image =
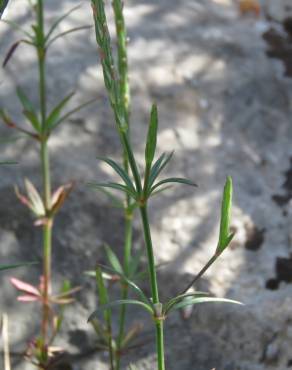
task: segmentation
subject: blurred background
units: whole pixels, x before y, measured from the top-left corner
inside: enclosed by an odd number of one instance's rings
[[[178,187],[152,200],[150,211],[157,262],[165,263],[159,272],[162,299],[166,299],[181,290],[208,260],[217,244],[221,194],[226,175],[232,175],[234,182],[234,202],[232,224],[236,234],[231,246],[198,284],[198,289],[245,302],[244,308],[225,304],[197,306],[187,321],[178,312],[170,316],[166,326],[166,357],[168,370],[261,370],[265,369],[282,370],[292,367],[292,207],[292,111],[292,5],[290,0],[262,1],[260,9],[249,5],[230,0],[125,0],[125,14],[129,36],[129,55],[132,98],[132,139],[139,163],[143,164],[145,136],[151,103],[158,102],[160,119],[158,152],[175,150],[175,156],[167,170],[170,175],[187,177],[199,184],[198,190]],[[74,179],[76,187],[56,220],[53,251],[53,281],[57,288],[65,277],[83,287],[74,304],[68,309],[64,329],[58,343],[68,350],[68,360],[75,370],[107,369],[107,354],[95,350],[95,335],[86,320],[96,305],[95,283],[83,273],[94,268],[96,260],[103,259],[102,245],[106,242],[122,255],[123,217],[120,211],[112,208],[108,199],[88,188],[86,182],[113,179],[113,173],[95,159],[99,155],[109,156],[121,162],[121,150],[104,87],[93,28],[60,39],[51,50],[48,59],[48,100],[51,107],[71,90],[77,90],[72,106],[95,97],[97,102],[78,113],[55,132],[50,142],[53,188]],[[7,145],[0,145],[1,158],[19,161],[18,166],[0,167],[0,258],[2,262],[36,259],[41,260],[41,230],[33,227],[31,214],[16,199],[12,185],[23,186],[23,179],[27,177],[40,188],[41,182],[37,147],[33,141],[22,139]],[[22,121],[21,109],[14,88],[20,84],[34,102],[38,103],[36,59],[32,48],[21,44],[6,69],[0,72],[0,106],[10,111],[16,121]],[[16,301],[17,292],[10,286],[9,274],[1,275],[0,311],[9,313],[14,370],[25,370],[33,368],[22,361],[20,354],[39,326],[38,305],[22,304]],[[129,318],[145,323],[140,342],[144,344],[124,356],[124,369],[132,361],[141,369],[155,369],[155,351],[151,327],[141,311],[134,308]],[[5,17],[24,27],[29,27],[32,15],[25,0],[11,0]],[[82,1],[82,6],[63,23],[62,30],[73,26],[93,24],[89,1]],[[81,2],[77,0],[46,0],[46,23]],[[0,53],[2,62],[11,44],[21,37],[6,24],[0,23]],[[37,283],[40,266],[14,271],[13,275],[26,281]],[[144,248],[138,218],[135,225],[135,249]],[[3,124],[0,128],[0,137],[10,137],[13,133]],[[110,25],[113,31],[112,13],[109,8]],[[149,289],[146,281],[143,288]]]

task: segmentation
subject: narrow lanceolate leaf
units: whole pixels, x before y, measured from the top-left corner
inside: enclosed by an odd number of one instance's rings
[[[45,38],[46,43],[48,41],[50,37],[54,32],[63,20],[65,19],[72,13],[80,8],[80,5],[78,5],[76,6],[68,11],[68,12],[63,15],[55,20],[47,34]]]
[[[0,165],[14,165],[18,163],[14,161],[0,161]]]
[[[176,304],[172,307],[171,311],[183,308],[187,306],[193,305],[201,303],[230,303],[235,304],[242,305],[242,303],[238,301],[228,299],[220,298],[207,297],[191,298],[187,297],[189,298],[186,298],[182,301]]]
[[[146,165],[149,169],[150,168],[154,158],[156,148],[157,140],[158,120],[158,115],[157,106],[154,104],[152,107],[149,126],[145,151],[145,159]]]
[[[195,292],[181,294],[169,300],[164,306],[164,311],[166,315],[171,309],[174,305],[188,298],[193,298],[208,297],[210,293],[197,291]]]
[[[98,266],[96,269],[96,279],[98,295],[99,300],[99,304],[102,306],[107,305],[109,301],[108,296],[107,288],[106,288],[102,274],[101,268]],[[111,321],[111,312],[109,311],[105,311],[103,312],[105,321],[109,324]],[[89,318],[88,321],[90,321]]]
[[[71,92],[73,93],[68,94],[60,103],[56,105],[49,115],[46,121],[46,128],[49,128],[53,126],[57,121],[60,117],[60,115],[63,109],[74,95],[75,93],[76,92]]]
[[[123,299],[121,300],[117,300],[101,306],[96,310],[92,313],[88,319],[88,321],[90,321],[101,312],[104,311],[123,305],[136,305],[140,306],[150,313],[151,314],[153,314],[153,310],[151,306],[143,302],[137,300],[129,299]]]
[[[99,264],[98,266],[112,273],[117,275],[135,291],[140,297],[143,302],[148,305],[152,306],[152,304],[150,300],[147,297],[139,286],[131,280],[127,278],[124,274],[119,273],[110,267]]]
[[[119,208],[120,209],[124,209],[124,204],[122,200],[113,194],[109,191],[104,188],[100,188],[99,190],[105,194],[107,196],[108,196],[111,201],[113,207]]]
[[[35,109],[32,103],[24,92],[19,86],[17,89],[17,94],[20,101],[23,107],[23,110],[24,114],[29,121],[37,132],[40,132],[40,126]]]
[[[20,32],[24,34],[32,40],[33,40],[33,36],[27,31],[20,26],[15,22],[14,22],[6,19],[1,21],[7,24],[12,28],[15,30]],[[4,1],[5,3],[5,0]]]
[[[136,190],[129,176],[125,170],[119,165],[114,161],[108,158],[104,157],[96,157],[99,159],[103,161],[113,168],[116,173],[120,176],[125,183],[125,184],[134,194]]]
[[[37,263],[33,262],[29,262],[31,263],[21,263],[5,265],[0,265],[0,271],[8,270],[21,267],[32,265]]]
[[[154,164],[151,169],[149,181],[149,187],[151,187],[156,179],[163,170],[167,165],[170,161],[172,157],[174,152],[172,152],[167,155],[165,154],[167,153],[163,153]]]
[[[22,41],[23,40],[19,40],[17,41],[11,45],[11,46],[8,51],[2,64],[2,66],[4,69],[13,55],[17,48],[20,44]]]
[[[184,178],[169,178],[162,180],[156,184],[152,187],[150,193],[151,193],[156,189],[162,185],[170,183],[178,183],[187,185],[197,187],[197,184],[196,184],[189,180]]]
[[[53,44],[56,41],[61,38],[62,38],[67,35],[72,33],[80,31],[85,30],[92,28],[92,26],[86,25],[83,26],[75,27],[67,30],[58,34],[50,39],[48,43],[47,44],[47,48]]]
[[[221,254],[229,244],[233,238],[234,234],[230,232],[230,221],[231,217],[232,199],[233,188],[232,181],[232,177],[228,176],[224,187],[223,194],[221,209],[221,214],[220,229],[218,245],[216,250],[216,254]]]
[[[99,188],[109,188],[124,192],[125,193],[136,199],[136,194],[131,191],[127,186],[121,184],[115,183],[109,182],[111,183],[89,183],[88,185],[99,190],[101,189]]]
[[[120,274],[124,274],[123,268],[122,267],[117,256],[113,251],[108,245],[105,245],[105,250],[107,257],[108,261],[112,267],[115,271],[116,272]]]
[[[83,103],[71,110],[66,113],[57,120],[51,125],[50,130],[53,130],[63,122],[69,118],[73,115],[89,105],[96,101],[96,99],[92,99],[88,101]]]

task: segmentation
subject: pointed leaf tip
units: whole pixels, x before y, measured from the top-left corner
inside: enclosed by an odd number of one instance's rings
[[[220,254],[224,251],[231,241],[234,235],[234,234],[230,232],[230,227],[231,211],[232,205],[233,185],[231,176],[227,176],[223,192],[222,203],[221,208],[221,212],[220,229],[218,246],[216,252]]]
[[[151,111],[148,131],[145,152],[145,160],[148,167],[150,168],[153,161],[156,149],[157,140],[158,122],[158,114],[157,105],[153,103]]]

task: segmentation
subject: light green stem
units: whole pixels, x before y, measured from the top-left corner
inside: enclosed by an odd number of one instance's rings
[[[121,0],[113,0],[112,5],[113,6],[115,22],[117,38],[118,60],[119,86],[121,101],[123,107],[126,124],[126,133],[129,139],[130,133],[130,90],[128,74],[127,42],[127,35],[123,11],[123,5]],[[129,215],[129,209],[131,202],[130,197],[126,195],[124,212],[125,216],[125,230],[124,253],[124,271],[127,277],[128,276],[132,250],[132,213]],[[119,331],[117,341],[117,349],[116,370],[120,370],[121,349],[124,336],[126,311],[126,305],[122,305],[120,310],[119,321]],[[123,152],[123,162],[126,173],[129,173],[129,168],[128,157],[125,149]],[[128,284],[123,284],[121,298],[126,300],[128,297]]]
[[[37,7],[37,25],[40,36],[39,44],[38,44],[37,49],[39,72],[39,98],[41,118],[42,135],[41,142],[41,162],[43,185],[43,198],[46,211],[50,210],[51,204],[51,189],[50,168],[50,164],[47,138],[45,134],[46,114],[46,55],[44,29],[44,17],[43,0],[38,0]],[[52,243],[52,232],[53,220],[49,219],[43,227],[43,280],[44,278],[43,287],[43,306],[41,330],[44,349],[45,350],[48,340],[48,329],[50,317],[49,304],[49,299],[51,279],[51,265]]]
[[[163,320],[160,320],[156,322],[156,343],[157,355],[158,369],[161,370],[165,370],[165,364],[164,345],[164,330],[163,326],[164,324]]]
[[[125,215],[125,230],[124,253],[124,271],[127,277],[129,274],[129,270],[131,257],[132,241],[132,215],[126,212]],[[120,367],[120,363],[122,342],[124,338],[125,325],[126,309],[126,305],[122,305],[120,310],[119,321],[119,330],[117,342],[117,350],[116,369],[118,370]],[[124,283],[122,289],[121,299],[127,299],[129,290],[128,285]]]
[[[148,259],[148,264],[150,280],[153,304],[155,305],[160,303],[155,265],[155,261],[154,257],[153,248],[150,229],[147,208],[147,204],[140,206],[140,212],[142,220],[144,234],[144,238],[146,246]],[[164,321],[164,317],[155,317],[156,335],[156,348],[157,354],[158,370],[165,370],[164,351],[163,319]]]

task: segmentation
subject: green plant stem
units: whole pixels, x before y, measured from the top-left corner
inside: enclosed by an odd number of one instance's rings
[[[163,324],[164,326],[163,320],[160,320],[156,322],[156,343],[157,355],[158,369],[161,370],[165,370],[165,366],[164,343],[164,331]]]
[[[147,208],[147,204],[140,206],[140,212],[143,226],[144,236],[147,251],[150,282],[151,285],[152,299],[154,305],[160,304],[156,272],[155,267],[155,262],[151,235],[149,222]],[[157,354],[158,370],[165,370],[164,351],[164,343],[163,322],[164,318],[158,313],[158,317],[154,317],[155,321],[156,333],[156,348]]]
[[[47,138],[45,134],[46,114],[46,55],[44,29],[44,17],[43,0],[38,0],[37,7],[37,24],[39,35],[39,42],[37,46],[37,50],[39,71],[39,97],[41,117],[42,132],[43,134],[41,141],[41,163],[43,183],[43,190],[44,204],[47,211],[49,211],[51,204],[51,191],[50,168],[50,164]],[[43,227],[43,306],[41,330],[43,345],[43,350],[46,350],[46,346],[48,341],[48,329],[50,317],[49,304],[49,298],[51,279],[51,265],[52,243],[52,229],[53,221],[50,217]]]
[[[127,42],[127,34],[123,12],[123,3],[119,0],[113,0],[112,4],[114,12],[117,40],[117,45],[118,53],[117,57],[118,61],[119,85],[121,103],[124,109],[124,115],[127,127],[126,126],[127,132],[126,133],[129,139],[130,133],[130,127],[129,123],[130,117],[130,88],[128,74]],[[132,213],[129,213],[129,209],[131,202],[130,197],[126,195],[124,212],[125,216],[125,230],[124,253],[124,271],[127,277],[128,276],[132,250]],[[117,351],[116,370],[120,370],[120,355],[122,343],[124,336],[125,327],[126,305],[122,305],[120,310],[119,323],[119,332],[117,342]],[[129,174],[129,166],[127,153],[123,149],[123,162],[125,171]],[[121,297],[126,300],[128,296],[128,284],[123,284]]]
[[[132,214],[126,211],[125,214],[125,229],[124,252],[124,271],[126,276],[129,276],[129,270],[131,258],[132,242]],[[117,341],[117,350],[116,369],[118,370],[120,367],[120,353],[122,345],[122,342],[124,338],[125,325],[126,309],[126,305],[122,305],[120,310],[119,319],[119,331]],[[122,290],[121,299],[127,299],[129,288],[127,283],[123,283]]]

